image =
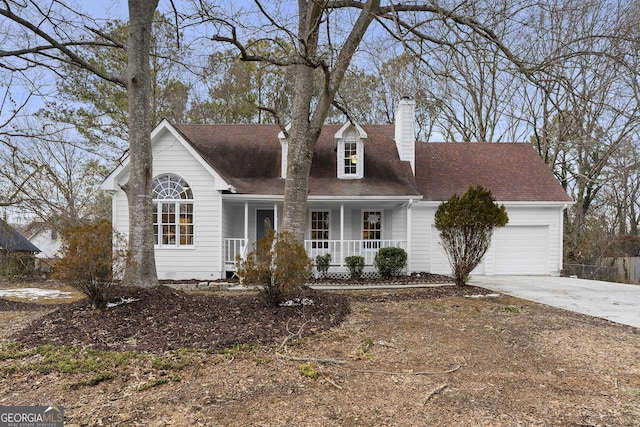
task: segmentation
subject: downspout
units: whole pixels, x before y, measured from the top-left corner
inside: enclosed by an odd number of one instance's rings
[[[248,202],[244,201],[244,246],[242,249],[242,258],[244,259],[245,256],[247,252],[247,248],[249,243],[249,236],[248,232],[249,224],[249,211]]]
[[[274,209],[274,219],[273,230],[276,232],[278,232],[278,207],[277,202],[274,202],[273,211]]]
[[[560,277],[562,274],[563,267],[564,251],[563,245],[564,235],[564,211],[568,208],[568,204],[565,204],[562,208],[559,213],[559,222],[560,234],[559,245],[558,274]]]
[[[341,203],[340,208],[340,261],[339,266],[342,267],[344,266],[344,203]]]
[[[413,199],[409,199],[407,206],[407,230],[406,234],[407,244],[407,273],[410,275],[412,272],[411,263],[412,257],[412,253],[411,249],[412,245],[412,207],[414,202]]]

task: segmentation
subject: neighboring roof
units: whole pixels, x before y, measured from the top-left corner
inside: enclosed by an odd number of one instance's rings
[[[500,202],[523,201],[572,202],[570,198],[532,146],[525,143],[416,143],[416,178],[419,189],[424,196],[423,200],[438,201],[448,200],[453,194],[463,194],[471,186],[479,185],[491,190],[493,196]]]
[[[277,125],[235,124],[220,125],[173,125],[205,160],[213,168],[231,185],[235,187],[238,193],[265,195],[280,195],[284,193],[284,179],[280,178],[281,166],[281,147],[278,137],[281,128]],[[368,136],[365,142],[364,179],[344,180],[337,178],[337,155],[334,149],[334,135],[342,125],[325,125],[317,143],[312,164],[309,196],[420,196],[409,162],[400,162],[394,140],[394,125],[376,125],[362,126]]]
[[[0,250],[5,250],[15,252],[40,252],[40,250],[11,226],[7,224],[4,220],[0,219]]]

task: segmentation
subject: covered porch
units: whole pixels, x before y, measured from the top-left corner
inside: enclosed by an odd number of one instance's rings
[[[386,247],[399,247],[408,251],[410,244],[411,207],[414,202],[405,197],[393,198],[372,197],[366,200],[352,201],[320,200],[310,200],[308,204],[304,246],[310,258],[315,259],[319,255],[331,254],[331,264],[330,273],[348,273],[345,261],[347,257],[356,255],[364,257],[366,271],[374,271],[374,259],[378,249]],[[223,202],[223,226],[224,264],[227,272],[235,273],[237,258],[243,259],[253,247],[254,242],[264,235],[264,223],[267,218],[276,231],[281,227],[282,209],[282,200],[239,200],[232,198]]]

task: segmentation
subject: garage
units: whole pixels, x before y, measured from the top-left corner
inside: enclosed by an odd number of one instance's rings
[[[550,275],[549,260],[549,226],[506,226],[495,231],[491,245],[481,264],[473,272],[473,274],[521,275]],[[437,230],[434,225],[432,229],[430,250],[431,260],[431,272],[438,274],[450,274],[451,272],[447,256],[444,250]]]
[[[549,261],[549,226],[511,226],[507,225],[506,227],[497,229],[494,234],[493,245],[495,252],[495,274],[502,275],[533,275],[542,274],[546,275],[550,274]]]

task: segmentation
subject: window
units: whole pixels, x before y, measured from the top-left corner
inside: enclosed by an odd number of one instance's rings
[[[344,175],[355,175],[357,172],[357,143],[354,141],[345,141],[344,146]]]
[[[381,233],[382,229],[382,211],[363,211],[363,234],[362,238],[366,241],[371,241],[363,243],[366,249],[376,249],[380,247],[380,241],[382,237]]]
[[[168,246],[176,247],[185,246],[193,246],[194,240],[193,211],[194,213],[193,194],[187,182],[177,175],[165,174],[155,178],[153,182],[153,197],[154,209],[153,220],[155,243],[157,247]]]
[[[315,249],[322,248],[327,249],[329,246],[328,242],[329,238],[330,217],[328,211],[311,211],[311,231],[310,235],[312,242],[312,248]],[[321,241],[326,239],[326,242]]]

